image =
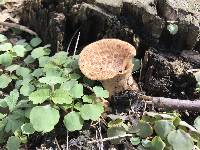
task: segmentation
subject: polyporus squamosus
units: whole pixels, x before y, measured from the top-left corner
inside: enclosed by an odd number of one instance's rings
[[[88,78],[92,80],[100,80],[103,85],[105,89],[109,91],[110,96],[125,90],[131,90],[138,91],[139,89],[137,84],[133,78],[132,75],[133,66],[132,62],[132,58],[136,55],[136,51],[134,47],[130,44],[124,41],[117,39],[104,39],[97,41],[90,44],[85,47],[81,52],[79,56],[79,65],[80,69],[84,75]]]

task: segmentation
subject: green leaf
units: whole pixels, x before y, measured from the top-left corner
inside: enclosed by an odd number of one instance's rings
[[[167,25],[167,30],[171,33],[169,34],[175,35],[178,31],[178,25],[174,24],[169,23],[171,24]]]
[[[34,62],[36,60],[30,55],[28,55],[24,60],[24,61],[26,64],[30,64]]]
[[[5,54],[1,54],[0,57],[0,64],[7,66],[11,65],[12,63],[12,59],[13,61],[12,55],[9,53],[3,53]]]
[[[107,136],[110,137],[121,136],[126,134],[126,130],[122,127],[111,127],[113,128],[108,128],[107,132]],[[119,144],[121,140],[120,137],[119,139],[113,140],[110,141],[115,144]]]
[[[8,106],[6,102],[6,101],[5,97],[4,99],[0,99],[0,107],[5,108]]]
[[[146,148],[150,148],[152,145],[151,141],[147,139],[142,139],[142,143],[141,141],[142,145],[143,146]],[[145,148],[145,150],[146,150],[146,149]]]
[[[65,126],[67,129],[67,130],[72,131],[81,130],[84,122],[80,115],[80,113],[76,112],[72,111],[74,112],[71,112],[66,115],[65,116],[63,121]]]
[[[16,69],[16,74],[19,76],[25,77],[29,75],[31,71],[29,68],[21,67],[20,67]]]
[[[19,97],[19,93],[16,89],[12,91],[11,91],[9,95],[10,96],[5,97],[5,99],[10,111],[12,112],[14,109],[17,103]]]
[[[182,130],[174,130],[176,131],[171,131],[168,136],[167,138],[169,143],[170,144],[172,145],[174,150],[192,150],[192,149],[194,145],[193,141],[192,140],[190,135],[184,131]]]
[[[23,134],[29,134],[27,135],[32,134],[35,132],[35,129],[34,129],[32,124],[30,123],[26,123],[22,125],[21,128]]]
[[[23,47],[25,46],[20,45],[16,45],[13,47],[13,51],[18,55],[16,56],[23,57],[24,57],[26,51],[28,51]]]
[[[40,84],[41,83],[44,83],[50,85],[54,85],[60,83],[60,84],[65,82],[67,79],[62,77],[52,76],[46,76],[48,77],[43,77],[39,79]]]
[[[29,84],[24,84],[26,85],[22,85],[22,87],[20,89],[20,94],[21,94],[25,96],[29,96],[29,94],[35,90],[35,87],[33,85]]]
[[[91,103],[95,100],[95,96],[93,95],[85,95],[82,97],[83,101],[83,102],[87,103]]]
[[[38,78],[44,74],[43,69],[39,68],[37,69],[35,69],[32,73],[32,75],[36,77],[37,78]]]
[[[11,136],[11,138],[10,136],[7,142],[7,145],[6,146],[8,150],[18,150],[20,147],[20,139],[19,138],[15,136]]]
[[[155,136],[152,141],[151,144],[151,145],[150,149],[153,150],[164,150],[164,149],[166,145],[162,140],[160,137],[156,136]]]
[[[65,104],[63,103],[67,104],[71,104],[73,99],[72,98],[67,91],[61,89],[57,89],[57,91],[56,89],[53,95],[52,99],[55,104]]]
[[[103,89],[103,88],[99,86],[94,86],[96,87],[93,87],[94,92],[98,98],[99,97],[108,98],[109,96],[109,92],[108,91]]]
[[[149,123],[144,121],[140,120],[137,127],[139,128],[139,130],[138,135],[143,138],[145,138],[151,136],[153,134],[153,130]]]
[[[35,47],[39,46],[42,42],[42,40],[40,38],[36,37],[37,38],[33,38],[30,42],[31,46]]]
[[[33,92],[29,95],[29,101],[30,99],[33,103],[34,104],[41,104],[42,103],[50,97],[50,90],[48,89],[40,89],[38,90],[37,90]]]
[[[170,132],[174,130],[175,130],[175,126],[172,124],[174,123],[168,120],[157,120],[159,121],[155,121],[155,123],[154,127],[155,131],[157,134],[158,135],[163,139],[165,139]]]
[[[0,77],[0,89],[6,88],[12,80],[10,77],[4,74],[3,73]]]
[[[71,73],[73,74],[69,74],[69,78],[72,80],[78,80],[81,76],[80,75],[76,73]]]
[[[15,115],[9,115],[7,118],[7,123],[5,129],[5,130],[7,133],[11,131],[14,133],[16,130],[20,128],[23,123],[22,121],[16,119],[19,119],[20,116],[15,117],[17,116]]]
[[[140,138],[138,137],[134,137],[130,138],[130,141],[132,145],[139,145],[140,143]]]
[[[46,55],[49,55],[50,53],[49,49],[47,49],[43,47],[39,47],[35,49],[31,52],[31,55],[34,59],[39,58]]]
[[[67,52],[63,51],[59,51],[61,52],[57,52],[51,59],[56,65],[61,65],[65,63],[66,63],[68,58],[67,59],[68,55],[67,57]]]
[[[141,60],[136,58],[133,58],[133,62],[134,66],[133,71],[136,71],[140,69],[141,65]]]
[[[30,122],[33,126],[34,129],[39,132],[48,132],[54,129],[54,127],[58,122],[60,117],[59,115],[59,111],[55,109],[50,107],[51,106],[37,106],[33,108],[30,113]]]
[[[74,105],[74,109],[78,110],[79,111],[82,109],[80,108],[84,105],[80,102],[78,102]]]
[[[81,84],[77,84],[73,86],[70,91],[70,95],[74,98],[81,98],[83,95],[83,85]]]
[[[7,115],[5,114],[0,113],[0,120],[1,120]]]
[[[104,109],[102,105],[100,104],[86,104],[84,105],[83,105],[80,111],[81,115],[81,116],[84,120],[88,120],[90,119],[94,121],[98,120],[103,112],[104,112]]]
[[[0,42],[3,42],[7,40],[7,37],[5,35],[1,34],[0,35]]]
[[[50,59],[50,57],[48,56],[43,56],[39,58],[39,67],[43,67],[47,64],[49,63]]]
[[[65,82],[61,85],[61,87],[62,89],[68,91],[69,91],[73,88],[71,87],[74,87],[74,85],[78,84],[78,81],[74,80],[70,80]]]
[[[199,116],[195,119],[194,123],[194,127],[200,132],[200,116]]]
[[[12,64],[14,65],[9,66],[4,70],[6,70],[12,73],[14,71],[20,67],[20,65]]]
[[[0,51],[8,51],[13,49],[11,48],[13,48],[11,43],[2,43],[4,44],[0,44]]]

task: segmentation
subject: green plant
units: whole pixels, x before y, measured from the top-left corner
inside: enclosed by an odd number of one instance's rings
[[[24,40],[20,40],[13,46],[4,35],[0,34],[0,62],[2,70],[2,73],[0,77],[0,88],[3,94],[0,103],[0,143],[5,142],[5,139],[9,138],[7,142],[7,148],[13,150],[18,149],[21,143],[25,143],[28,136],[36,131],[45,133],[53,130],[60,119],[60,112],[64,112],[65,116],[63,122],[67,130],[71,131],[80,130],[86,120],[97,121],[103,112],[104,109],[101,103],[101,97],[107,98],[109,96],[108,92],[101,87],[95,86],[92,89],[85,85],[84,81],[89,81],[84,79],[79,70],[78,61],[78,55],[70,56],[64,51],[57,52],[54,56],[50,56],[50,52],[49,45],[43,46],[39,46],[42,42],[40,38],[37,37],[32,39],[29,43]]]
[[[162,113],[146,112],[138,122],[133,125],[130,124],[126,125],[124,120],[121,118],[115,119],[111,121],[108,125],[108,136],[115,136],[130,133],[134,135],[131,139],[130,137],[130,142],[140,150],[192,150],[195,144],[199,149],[200,147],[200,117],[197,117],[194,122],[194,127],[185,122],[180,119],[180,115],[176,113]],[[111,142],[120,142],[120,140],[115,140]]]

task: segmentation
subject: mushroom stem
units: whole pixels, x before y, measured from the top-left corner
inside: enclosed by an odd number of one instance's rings
[[[104,88],[109,92],[109,96],[115,95],[116,94],[122,91],[129,90],[135,91],[138,92],[139,90],[139,88],[136,82],[133,78],[132,75],[133,64],[130,61],[128,68],[125,72],[126,73],[120,74],[118,75],[113,78],[105,80],[102,80],[101,82]]]

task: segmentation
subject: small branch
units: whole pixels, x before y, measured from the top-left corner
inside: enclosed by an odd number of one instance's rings
[[[67,129],[67,136],[66,141],[67,139],[66,143],[67,141],[67,146],[66,150],[69,150],[69,131]]]
[[[149,101],[153,103],[156,107],[171,109],[186,110],[190,110],[200,112],[200,100],[193,100],[195,101],[187,100],[174,99],[162,97],[153,97],[144,95],[140,95],[137,97],[141,100]]]
[[[124,134],[126,135],[122,135],[111,137],[105,138],[101,140],[102,139],[90,141],[89,140],[88,144],[91,144],[99,142],[97,143],[102,142],[118,139],[121,138],[129,137],[132,137],[134,135],[130,134]]]
[[[0,26],[1,25],[14,28],[21,30],[30,34],[33,35],[37,36],[37,33],[24,26],[14,23],[2,22],[0,22]]]
[[[61,150],[61,148],[58,142],[57,138],[55,138],[55,141],[58,148],[58,150]]]

